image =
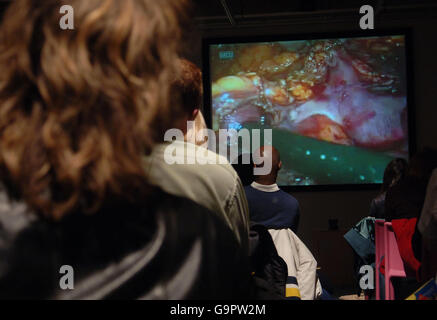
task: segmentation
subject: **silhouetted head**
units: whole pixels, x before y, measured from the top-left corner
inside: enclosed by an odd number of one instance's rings
[[[402,158],[398,158],[393,160],[389,163],[385,169],[384,174],[383,181],[381,189],[381,193],[385,192],[391,187],[401,180],[402,178],[405,174],[407,167],[407,161]]]
[[[282,163],[280,159],[280,153],[275,147],[271,146],[263,146],[254,153],[253,158],[255,170],[254,173],[256,182],[264,184],[272,184],[276,182],[278,171],[282,168]]]

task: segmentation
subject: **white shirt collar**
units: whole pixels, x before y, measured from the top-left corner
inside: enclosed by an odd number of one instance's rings
[[[277,184],[276,183],[271,185],[266,185],[260,184],[256,182],[252,182],[251,187],[260,191],[267,192],[275,192],[280,190]]]

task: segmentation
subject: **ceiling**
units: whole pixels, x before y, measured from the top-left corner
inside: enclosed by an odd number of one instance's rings
[[[359,21],[360,17],[359,8],[363,5],[370,5],[374,8],[375,20],[381,26],[385,23],[401,26],[409,23],[422,22],[430,19],[437,22],[437,0],[191,0],[194,2],[195,24],[200,32],[206,36],[216,36],[224,32],[237,32],[257,28],[261,30],[275,26],[279,27],[327,25],[342,24],[350,25],[355,21]]]
[[[367,4],[373,5],[375,10],[387,8],[400,8],[405,7],[411,8],[413,7],[418,8],[437,5],[437,0],[369,0],[365,1],[359,0],[194,0],[196,11],[196,17],[202,19],[215,17],[226,16],[223,2],[229,9],[230,14],[236,18],[242,19],[246,16],[269,14],[296,13],[308,13],[313,12],[354,9],[358,10],[362,5]]]

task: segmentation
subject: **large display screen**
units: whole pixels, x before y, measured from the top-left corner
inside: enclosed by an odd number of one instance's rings
[[[384,36],[319,39],[291,41],[222,43],[208,43],[209,64],[207,89],[210,93],[212,129],[272,129],[273,135],[270,143],[280,151],[283,166],[279,173],[278,184],[290,186],[302,185],[365,184],[381,183],[386,165],[395,157],[408,158],[409,149],[405,34]],[[252,150],[240,150],[241,154]]]

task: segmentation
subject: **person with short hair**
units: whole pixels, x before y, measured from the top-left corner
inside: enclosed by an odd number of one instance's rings
[[[185,59],[179,59],[180,72],[172,82],[172,91],[180,100],[175,99],[175,103],[179,102],[184,112],[174,129],[180,130],[185,138],[157,145],[149,156],[144,157],[144,162],[147,175],[150,182],[171,194],[188,198],[207,208],[213,212],[230,227],[244,251],[248,253],[249,223],[248,207],[243,186],[238,175],[226,158],[206,148],[204,139],[197,143],[201,145],[196,145],[197,133],[206,128],[200,110],[202,98],[202,73],[196,65]],[[172,163],[168,163],[166,158],[169,154],[168,150],[171,150]],[[190,128],[189,124],[193,124],[194,121],[195,127]]]
[[[271,159],[271,169],[268,174],[262,175],[255,175],[254,180],[250,185],[245,187],[246,195],[249,203],[250,219],[265,226],[270,229],[277,229],[288,228],[297,234],[300,216],[299,203],[293,196],[281,190],[276,183],[278,173],[282,166],[279,151],[275,148],[271,146],[266,146],[259,149],[259,158],[267,157]],[[262,166],[261,160],[255,161],[255,165]]]
[[[292,299],[312,300],[321,298],[323,290],[317,275],[317,262],[311,252],[299,238],[296,234],[298,227],[300,213],[299,212],[299,205],[296,199],[287,193],[281,190],[276,183],[278,172],[282,166],[279,152],[274,146],[263,146],[253,154],[254,167],[264,167],[271,164],[271,168],[265,168],[266,173],[261,175],[254,175],[255,180],[252,184],[245,187],[246,194],[249,205],[249,210],[251,222],[257,223],[266,227],[271,235],[279,256],[287,263],[288,274],[286,283],[285,298]]]

